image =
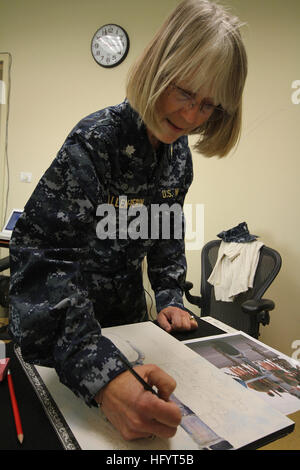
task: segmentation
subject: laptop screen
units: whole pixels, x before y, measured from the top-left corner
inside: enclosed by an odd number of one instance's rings
[[[17,211],[13,211],[10,218],[9,219],[5,227],[4,226],[4,230],[7,230],[12,231],[14,228],[18,219],[22,213],[22,212]]]
[[[10,240],[13,231],[15,227],[17,221],[21,215],[23,211],[24,210],[18,209],[13,209],[3,229],[0,233],[0,238],[3,240]]]

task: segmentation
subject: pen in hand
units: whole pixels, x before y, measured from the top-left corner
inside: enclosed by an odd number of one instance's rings
[[[125,357],[118,353],[117,355],[120,360],[123,364],[131,373],[143,386],[146,391],[149,391],[157,396],[158,396],[158,393],[141,377],[133,368],[130,363]]]

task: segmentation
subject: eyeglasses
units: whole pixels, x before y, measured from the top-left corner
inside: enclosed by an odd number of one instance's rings
[[[189,91],[185,90],[178,86],[174,84],[170,86],[174,89],[174,97],[177,101],[179,105],[183,108],[187,110],[192,109],[196,106],[199,106],[199,112],[206,120],[211,121],[217,121],[223,119],[226,113],[226,111],[220,105],[218,106],[214,105],[208,101],[202,100],[199,105]]]

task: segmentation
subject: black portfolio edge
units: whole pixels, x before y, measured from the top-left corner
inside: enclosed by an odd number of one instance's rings
[[[35,367],[35,366],[25,362],[22,357],[19,346],[14,345],[14,351],[15,355],[18,359],[32,386],[46,413],[53,427],[65,450],[79,450],[81,449],[76,439],[62,414],[56,404]]]
[[[266,445],[286,436],[292,432],[294,432],[293,431],[295,427],[295,423],[293,421],[290,425],[275,432],[268,435],[241,448],[236,450],[256,450]]]

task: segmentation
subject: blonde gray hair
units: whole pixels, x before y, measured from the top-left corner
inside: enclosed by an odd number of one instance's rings
[[[127,98],[134,109],[138,112],[148,128],[153,131],[158,128],[157,115],[157,105],[159,99],[169,85],[182,82],[188,82],[190,92],[206,94],[214,99],[215,104],[221,105],[226,112],[222,121],[208,121],[198,129],[194,130],[193,134],[198,134],[199,138],[194,149],[206,156],[225,156],[237,143],[240,135],[241,127],[242,103],[242,95],[247,74],[247,57],[240,33],[241,22],[234,16],[228,13],[224,7],[206,0],[185,0],[179,4],[167,19],[131,69],[129,75],[127,85]]]

